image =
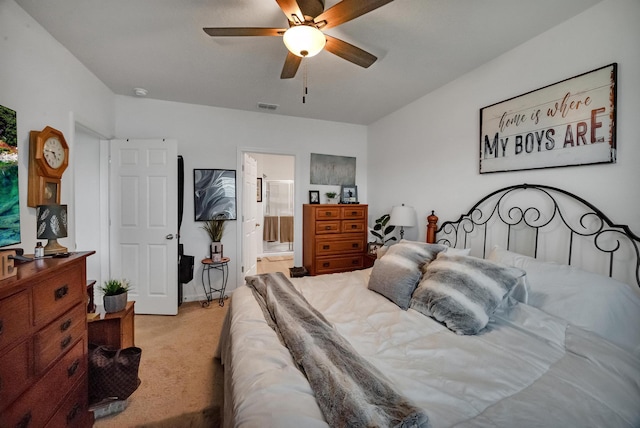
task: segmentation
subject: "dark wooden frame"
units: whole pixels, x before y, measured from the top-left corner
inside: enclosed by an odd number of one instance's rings
[[[317,190],[310,190],[309,193],[309,204],[320,204],[320,192]],[[315,199],[314,197],[315,195]]]
[[[257,178],[257,202],[262,202],[263,200],[263,183],[262,178]]]

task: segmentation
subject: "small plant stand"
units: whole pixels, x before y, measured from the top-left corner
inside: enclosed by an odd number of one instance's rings
[[[204,259],[201,261],[203,269],[202,270],[202,281],[204,292],[205,290],[206,301],[201,303],[203,307],[208,307],[213,298],[213,293],[219,292],[219,296],[218,300],[219,306],[224,307],[224,300],[228,298],[225,294],[228,278],[228,263],[230,262],[230,258],[224,256],[218,263],[209,258]],[[222,274],[221,288],[212,288],[211,281],[211,270],[219,270]],[[206,274],[206,282],[205,279],[205,272]]]

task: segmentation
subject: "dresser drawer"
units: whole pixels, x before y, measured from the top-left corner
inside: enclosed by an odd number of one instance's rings
[[[87,376],[85,375],[78,383],[75,388],[67,397],[58,410],[47,424],[45,428],[76,427],[83,427],[91,425],[90,417],[91,415],[88,411]]]
[[[365,238],[359,236],[352,239],[340,240],[331,240],[325,239],[316,241],[316,256],[324,256],[345,253],[362,252],[365,247]]]
[[[343,220],[341,225],[342,229],[342,232],[346,233],[361,232],[365,231],[366,225],[364,221],[362,220]]]
[[[319,221],[315,223],[315,230],[316,234],[320,235],[325,234],[331,234],[340,233],[341,227],[341,223],[338,219],[337,221]]]
[[[75,345],[68,353],[64,355],[60,362],[52,367],[37,383],[10,406],[7,410],[3,412],[0,421],[0,426],[5,427],[23,426],[32,427],[43,427],[57,410],[64,397],[65,391],[69,391],[87,372],[88,357],[84,351],[86,345],[83,339]]]
[[[81,301],[85,303],[83,298],[84,290],[86,286],[83,282],[83,272],[79,264],[72,269],[65,270],[35,285],[33,289],[34,317],[34,325],[43,325],[56,318]]]
[[[339,219],[341,214],[341,207],[323,207],[315,210],[315,220],[335,219]]]
[[[366,215],[365,212],[366,210],[364,206],[355,206],[353,207],[341,207],[341,218],[346,219],[365,219]]]
[[[325,257],[317,258],[315,266],[317,274],[322,274],[340,272],[354,270],[363,268],[363,255],[344,255],[346,256],[330,257]]]
[[[29,294],[27,290],[22,291],[0,300],[0,351],[18,338],[25,335],[30,329],[30,309]]]
[[[85,331],[86,315],[86,306],[82,303],[67,312],[36,334],[34,343],[35,353],[35,365],[36,373],[40,373],[59,356],[68,350],[78,339],[82,337]]]
[[[24,341],[19,344],[0,357],[0,411],[21,394],[27,386],[30,377],[29,362],[29,342]]]

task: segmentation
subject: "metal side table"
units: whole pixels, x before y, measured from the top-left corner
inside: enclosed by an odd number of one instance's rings
[[[206,258],[201,261],[202,265],[202,282],[205,293],[207,299],[206,302],[202,302],[202,307],[207,307],[213,299],[212,295],[215,292],[219,292],[218,302],[220,306],[224,306],[224,300],[229,297],[225,295],[225,291],[228,279],[228,264],[231,258],[224,257],[218,262],[214,261],[210,258]],[[212,288],[211,281],[211,270],[216,270],[222,272],[222,280],[220,288]],[[205,272],[206,274],[206,283],[205,280]]]

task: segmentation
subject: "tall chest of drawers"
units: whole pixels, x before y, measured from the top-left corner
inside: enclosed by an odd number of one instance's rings
[[[74,253],[68,258],[52,258],[40,259],[18,265],[18,276],[0,281],[0,427],[90,427],[93,423],[93,415],[88,409],[88,374],[86,257],[94,252]]]
[[[312,275],[349,271],[363,268],[367,245],[367,228],[368,206],[363,204],[344,205],[336,204],[304,204],[303,209],[303,263],[308,272]]]

